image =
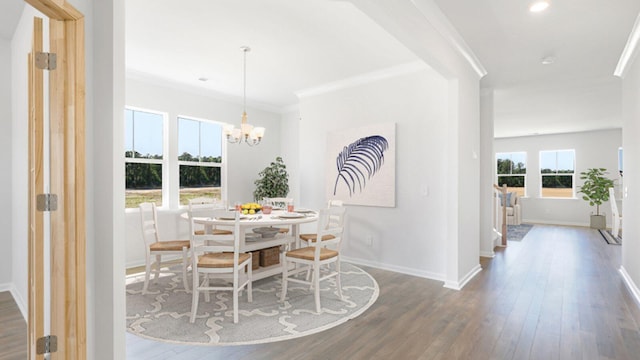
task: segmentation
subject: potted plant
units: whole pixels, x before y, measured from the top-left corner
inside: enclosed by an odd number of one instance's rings
[[[277,157],[275,162],[271,162],[271,164],[258,173],[259,177],[254,183],[256,186],[254,193],[254,200],[259,201],[266,197],[272,198],[275,197],[286,197],[289,191],[288,178],[288,174],[286,170],[286,166],[281,157]]]
[[[586,201],[588,201],[590,206],[596,206],[596,214],[591,214],[590,224],[591,228],[600,229],[604,229],[606,226],[606,219],[605,215],[600,215],[599,211],[599,207],[605,201],[609,200],[609,188],[614,186],[614,180],[605,177],[607,173],[605,168],[592,168],[580,173],[580,179],[585,181],[578,192],[583,194],[582,198]]]

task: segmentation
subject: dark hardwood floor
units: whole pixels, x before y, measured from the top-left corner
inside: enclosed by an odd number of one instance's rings
[[[0,292],[0,360],[22,360],[27,359],[27,324],[12,296],[9,291]]]
[[[481,259],[483,270],[461,291],[445,289],[440,282],[370,268],[366,268],[378,281],[381,291],[378,301],[361,316],[335,328],[303,338],[261,345],[221,347],[185,346],[154,342],[127,333],[127,359],[448,359],[640,359],[640,309],[626,288],[618,271],[620,260],[620,246],[606,245],[598,231],[582,228],[536,225],[522,242],[510,242],[507,249],[499,248],[494,259]]]
[[[483,269],[462,291],[444,289],[441,282],[370,268],[366,268],[378,281],[381,291],[378,301],[361,316],[337,327],[317,334],[297,339],[261,345],[218,347],[186,346],[150,341],[127,333],[127,359],[402,359],[640,359],[640,308],[626,288],[618,272],[621,247],[606,244],[597,231],[582,228],[536,225],[522,242],[510,242],[507,249],[498,249],[495,259],[481,259]],[[16,340],[7,342],[5,312],[0,310],[0,359]]]

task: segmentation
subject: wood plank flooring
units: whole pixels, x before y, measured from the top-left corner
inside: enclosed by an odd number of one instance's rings
[[[9,291],[0,292],[0,360],[22,360],[27,359],[27,341],[28,335],[27,324],[12,296]]]
[[[628,292],[617,270],[620,264],[620,246],[607,245],[597,231],[585,228],[536,225],[522,242],[509,242],[508,248],[498,248],[495,259],[481,259],[483,270],[461,291],[444,289],[441,282],[370,268],[366,268],[378,281],[381,291],[378,301],[363,315],[338,327],[307,337],[274,343],[248,346],[210,347],[185,346],[155,342],[127,334],[127,359],[420,359],[640,359],[640,309]]]
[[[370,268],[366,268],[378,281],[381,291],[378,301],[361,316],[337,327],[311,336],[269,344],[221,347],[187,346],[151,341],[127,333],[127,359],[426,359],[640,359],[640,308],[626,288],[618,272],[621,246],[607,245],[597,231],[584,228],[536,225],[522,242],[510,242],[506,249],[498,248],[495,259],[481,259],[483,270],[461,291],[444,289],[441,282]],[[26,330],[19,330],[24,339],[6,337],[6,312],[0,310],[0,359],[25,359],[25,355],[7,358],[8,349],[16,344],[25,344],[24,350],[26,354]],[[4,297],[0,296],[0,309],[5,309]],[[14,316],[20,317],[19,311],[15,307]]]

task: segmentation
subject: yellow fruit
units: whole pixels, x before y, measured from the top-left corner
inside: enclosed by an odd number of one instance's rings
[[[245,215],[249,213],[249,210],[245,209],[241,211],[243,212],[242,213]]]
[[[252,210],[249,210],[249,214],[255,214],[256,211],[254,209],[250,209]]]

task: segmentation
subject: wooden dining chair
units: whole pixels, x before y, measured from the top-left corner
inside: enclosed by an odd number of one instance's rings
[[[225,202],[211,197],[199,197],[197,198],[189,199],[188,204],[188,216],[190,220],[195,216],[210,217],[213,210],[216,209],[226,209],[226,205]],[[212,230],[212,234],[219,235],[225,235],[232,234],[232,231],[227,229],[220,229],[214,226]],[[192,230],[199,235],[203,235],[205,232],[205,230],[201,228]]]
[[[299,235],[300,240],[304,243],[305,246],[308,246],[308,243],[317,241],[317,234],[315,233],[305,233]],[[340,200],[329,200],[327,204],[327,208],[338,207],[342,207],[344,203]],[[332,235],[325,235],[327,236],[323,237],[321,241],[324,241],[329,240],[333,238]]]
[[[334,207],[326,209],[319,210],[317,231],[316,233],[320,239],[328,238],[320,242],[309,242],[310,246],[288,251],[283,255],[283,268],[281,302],[285,300],[287,292],[288,283],[291,282],[309,285],[314,291],[316,312],[321,313],[320,294],[320,282],[335,277],[339,296],[343,301],[340,276],[340,251],[344,227],[344,218],[346,209],[342,207]],[[312,272],[312,278],[308,281],[308,276],[302,277],[296,275],[309,270]],[[321,273],[321,265],[335,264],[335,268],[328,267],[328,271]],[[290,267],[290,264],[300,264],[300,266]]]
[[[182,270],[183,284],[186,291],[189,291],[187,276],[187,269],[189,260],[190,240],[160,240],[158,229],[157,211],[155,203],[146,202],[139,205],[141,220],[141,225],[142,233],[145,245],[145,275],[143,289],[143,294],[147,294],[150,275],[153,267],[155,271],[154,281],[157,281],[160,273],[175,273],[167,269],[162,269],[162,256],[171,255],[182,255]],[[154,256],[156,261],[151,261]]]
[[[246,288],[247,292],[248,302],[252,302],[252,253],[240,253],[240,235],[239,221],[240,213],[236,211],[228,211],[224,209],[213,210],[212,216],[216,218],[226,217],[235,218],[233,234],[197,234],[191,232],[193,284],[192,303],[190,322],[194,323],[197,313],[200,292],[205,292],[205,301],[209,302],[209,291],[232,291],[233,305],[233,322],[238,323],[238,302],[240,291]],[[211,280],[216,278],[226,280],[225,284],[217,285],[211,285]],[[190,228],[194,227],[194,220],[190,218]]]

